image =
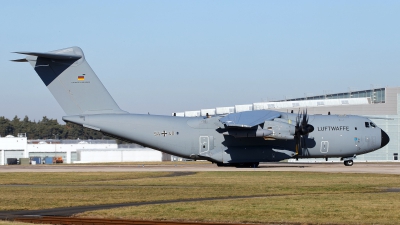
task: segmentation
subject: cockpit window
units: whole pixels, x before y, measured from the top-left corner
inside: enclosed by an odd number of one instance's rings
[[[376,128],[376,125],[374,123],[370,122],[370,126],[374,128]]]
[[[369,128],[369,122],[365,122],[365,127],[368,128]]]

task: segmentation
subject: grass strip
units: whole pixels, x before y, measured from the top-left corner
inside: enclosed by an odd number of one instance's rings
[[[399,197],[399,193],[347,193],[339,195],[321,194],[317,195],[309,194],[289,196],[280,196],[260,198],[255,198],[235,200],[222,200],[198,202],[138,206],[88,212],[76,215],[82,217],[117,218],[147,220],[197,221],[206,222],[254,223],[275,223],[280,224],[297,222],[301,223],[324,224],[398,224],[400,217],[398,210],[400,207],[400,202],[393,200]]]
[[[169,200],[192,199],[245,196],[276,196],[263,198],[163,204],[161,205],[132,207],[123,213],[116,209],[83,214],[85,216],[92,216],[138,219],[165,219],[211,221],[242,222],[292,222],[310,222],[321,221],[325,223],[336,221],[343,223],[370,223],[367,221],[376,221],[382,224],[391,224],[390,221],[400,221],[397,215],[399,206],[395,200],[400,198],[400,193],[395,192],[387,193],[382,191],[388,188],[400,188],[400,175],[374,174],[309,173],[305,172],[274,172],[252,171],[240,172],[230,171],[228,172],[202,172],[176,176],[171,172],[113,172],[109,173],[99,172],[65,173],[0,173],[0,210],[27,210],[77,206],[135,202],[145,202]],[[382,215],[386,219],[379,219],[377,215]],[[319,221],[318,217],[327,218]],[[383,213],[377,209],[384,209]]]

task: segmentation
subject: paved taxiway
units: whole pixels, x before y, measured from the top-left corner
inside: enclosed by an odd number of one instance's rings
[[[218,167],[214,164],[208,163],[199,163],[189,162],[187,163],[179,163],[175,164],[171,163],[149,164],[136,164],[130,165],[124,164],[120,165],[116,164],[79,165],[75,164],[69,165],[45,165],[23,166],[18,165],[12,166],[0,166],[0,172],[152,172],[167,171],[176,172],[183,171],[187,172],[216,171],[286,171],[309,172],[347,173],[367,173],[390,174],[400,174],[400,163],[354,163],[352,167],[345,166],[341,163],[272,163],[260,164],[260,168],[246,168],[224,167]]]

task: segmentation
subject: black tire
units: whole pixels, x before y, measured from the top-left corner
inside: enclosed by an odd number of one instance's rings
[[[344,165],[347,166],[352,166],[354,164],[353,160],[346,160],[348,161],[344,161]]]
[[[224,167],[226,165],[223,163],[217,162],[219,163],[216,163],[218,167]]]

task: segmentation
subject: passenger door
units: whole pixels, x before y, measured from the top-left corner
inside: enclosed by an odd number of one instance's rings
[[[321,153],[328,153],[329,147],[329,142],[327,141],[321,141],[321,145],[320,150]]]

